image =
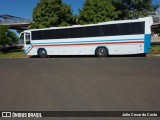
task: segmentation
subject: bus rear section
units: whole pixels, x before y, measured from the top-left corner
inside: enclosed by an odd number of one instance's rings
[[[144,53],[150,53],[151,51],[151,25],[153,24],[153,20],[152,17],[146,17],[144,18],[145,20],[145,32],[144,37],[145,35],[144,40]]]

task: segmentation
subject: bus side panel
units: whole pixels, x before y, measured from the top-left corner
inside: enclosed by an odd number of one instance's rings
[[[94,52],[96,46],[49,46],[44,48],[46,49],[48,55],[94,55],[95,54],[95,50]]]
[[[37,55],[37,52],[39,48],[43,48],[47,51],[47,55],[95,55],[95,51],[97,47],[101,46],[105,46],[108,50],[110,55],[118,55],[129,54],[133,54],[144,53],[144,42],[143,44],[144,39],[144,35],[142,34],[140,35],[136,35],[118,36],[111,36],[103,37],[87,38],[71,39],[63,40],[65,39],[57,40],[48,40],[32,41],[33,48],[32,46],[32,48],[28,54],[29,55]],[[140,42],[142,43],[139,43]]]
[[[27,53],[27,55],[39,55],[37,53],[38,49],[36,47],[32,47]]]
[[[127,45],[121,44],[107,45],[103,44],[105,45],[101,44],[103,45],[99,45],[83,46],[44,46],[46,47],[41,46],[37,47],[37,46],[32,48],[28,54],[29,55],[37,55],[37,52],[39,48],[43,48],[47,51],[47,55],[95,55],[95,51],[97,47],[101,46],[105,46],[108,50],[109,51],[109,55],[115,55],[132,54],[136,54],[143,53],[144,51],[144,44],[125,44]]]
[[[125,45],[121,44],[117,45],[111,45],[105,46],[108,48],[109,54],[110,55],[122,55],[135,54],[139,54],[144,52],[144,51],[143,47],[144,49],[144,44],[143,43],[141,44],[131,44]]]

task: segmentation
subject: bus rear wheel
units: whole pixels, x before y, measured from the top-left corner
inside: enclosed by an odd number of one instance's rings
[[[39,49],[38,50],[38,56],[41,58],[46,58],[47,57],[47,53],[45,49],[41,48]]]
[[[108,49],[105,47],[98,47],[95,52],[96,56],[99,57],[106,57],[108,54]]]

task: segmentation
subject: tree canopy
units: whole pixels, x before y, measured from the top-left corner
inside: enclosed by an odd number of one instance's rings
[[[117,11],[116,13],[115,8],[112,4],[112,0],[86,0],[83,5],[82,11],[81,9],[80,12],[78,19],[80,24],[84,24],[93,23],[103,22],[113,20],[117,18]]]
[[[0,44],[4,49],[6,46],[7,45],[12,45],[12,44],[17,42],[18,40],[18,38],[15,33],[9,30],[8,27],[9,26],[0,25]]]
[[[140,17],[144,17],[148,16],[150,12],[155,11],[155,8],[156,10],[158,6],[156,5],[152,5],[152,0],[113,0],[112,2],[115,7],[117,12],[118,12],[118,19],[135,19]]]
[[[33,21],[31,25],[31,28],[42,28],[49,27],[64,26],[76,24],[89,24],[103,22],[115,20],[131,19],[135,19],[140,17],[144,17],[149,15],[149,13],[154,11],[160,6],[156,5],[152,5],[152,0],[85,0],[83,5],[83,9],[79,10],[79,14],[78,14],[74,16],[72,13],[71,6],[67,5],[62,2],[62,0],[40,0],[40,1],[34,9],[33,12]]]
[[[72,14],[71,7],[72,6],[67,5],[62,2],[62,0],[40,0],[40,1],[34,9],[33,12],[33,23],[31,24],[31,28],[43,28],[48,27],[63,26],[72,25],[74,22],[74,18]]]

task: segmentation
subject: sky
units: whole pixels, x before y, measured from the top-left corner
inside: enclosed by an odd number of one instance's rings
[[[28,19],[32,19],[32,12],[34,8],[36,5],[40,0],[0,0],[0,15],[5,14],[12,15],[18,17],[26,18]],[[78,14],[78,9],[82,9],[83,2],[86,0],[63,0],[63,2],[69,5],[71,5],[72,9],[74,14]],[[160,0],[153,0],[153,4],[158,3],[160,4]]]

